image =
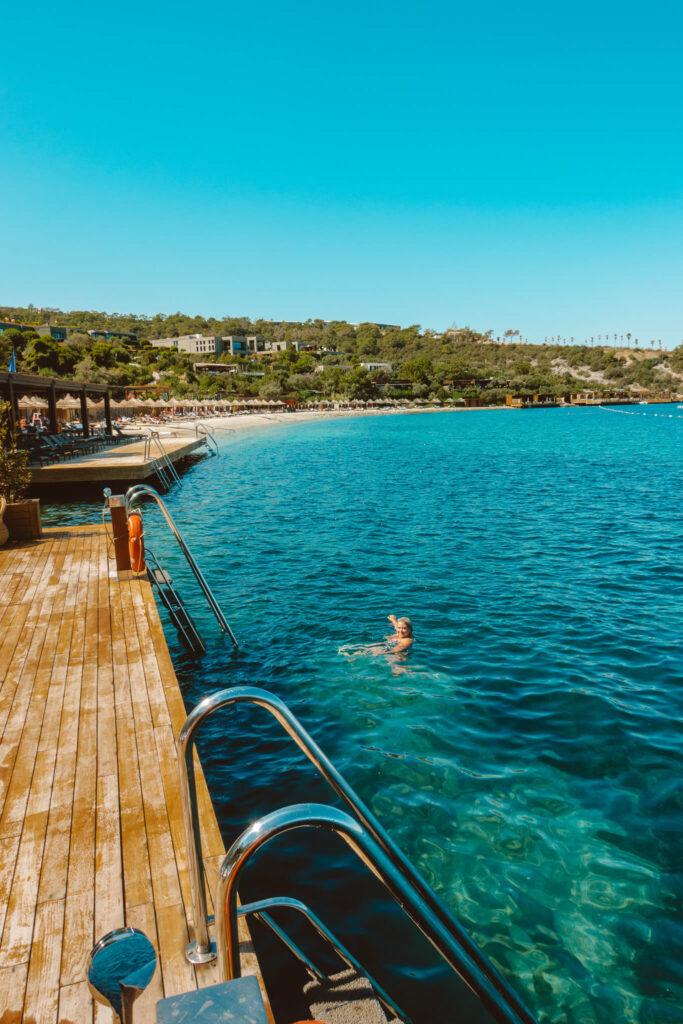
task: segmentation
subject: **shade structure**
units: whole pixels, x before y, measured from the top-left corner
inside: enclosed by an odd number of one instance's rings
[[[58,400],[56,404],[58,409],[65,410],[72,409],[70,410],[80,409],[80,400],[67,393],[65,396]]]
[[[36,396],[23,396],[18,403],[19,408],[26,409],[48,409],[48,403]]]

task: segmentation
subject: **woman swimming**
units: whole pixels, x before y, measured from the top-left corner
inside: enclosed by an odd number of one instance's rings
[[[395,615],[391,614],[387,617],[394,627],[395,633],[386,637],[387,642],[393,644],[389,649],[390,653],[395,654],[408,650],[414,642],[413,631],[411,620],[407,617],[401,617],[397,619]],[[376,653],[385,653],[377,651]]]
[[[394,627],[395,633],[386,636],[384,643],[366,644],[349,644],[339,648],[339,653],[352,658],[362,655],[391,655],[402,654],[409,650],[414,641],[412,624],[409,618],[405,617],[397,618],[392,614],[387,617]]]

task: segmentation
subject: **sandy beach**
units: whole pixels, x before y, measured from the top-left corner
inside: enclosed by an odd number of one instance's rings
[[[242,434],[269,427],[330,419],[341,419],[374,416],[413,415],[426,413],[449,412],[474,412],[497,411],[507,407],[499,407],[469,408],[460,407],[428,408],[356,409],[348,410],[301,410],[294,412],[270,412],[235,414],[228,416],[185,418],[167,422],[141,421],[128,423],[122,428],[127,432],[138,432],[142,428],[151,428],[159,431],[160,436],[170,436],[187,433],[195,434],[197,424],[203,426],[217,437]]]

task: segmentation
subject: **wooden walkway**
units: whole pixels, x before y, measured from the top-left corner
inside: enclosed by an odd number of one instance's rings
[[[41,541],[0,550],[0,1024],[96,1024],[114,1019],[110,1009],[93,1003],[84,976],[85,958],[96,940],[113,928],[131,924],[145,932],[157,948],[158,966],[152,985],[136,1004],[137,1019],[152,1023],[157,999],[216,982],[215,964],[195,970],[185,962],[190,902],[174,742],[186,713],[148,582],[119,581],[107,554],[107,538],[101,525],[48,530]],[[201,770],[197,773],[209,893],[213,888],[224,848]],[[259,973],[245,930],[243,937],[243,973]]]
[[[46,466],[31,465],[31,480],[33,484],[60,484],[78,482],[102,482],[109,483],[116,480],[141,481],[154,475],[159,452],[155,447],[150,448],[149,457],[145,459],[146,441],[135,441]],[[168,457],[174,463],[187,457],[204,444],[202,439],[184,437],[162,436],[162,443]]]

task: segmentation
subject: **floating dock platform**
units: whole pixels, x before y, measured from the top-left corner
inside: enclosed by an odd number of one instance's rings
[[[114,1020],[111,1010],[93,1002],[85,978],[86,957],[96,941],[108,931],[129,924],[143,931],[156,947],[158,962],[154,980],[134,1007],[137,1020],[154,1022],[156,1000],[217,983],[216,964],[194,969],[183,957],[191,925],[191,906],[175,746],[186,713],[149,582],[142,579],[119,580],[108,556],[108,536],[101,525],[46,530],[41,541],[0,549],[0,1021],[4,1024],[100,1024]],[[201,768],[197,762],[198,801],[208,894],[212,894],[225,850]],[[246,928],[242,922],[242,973],[261,977]]]
[[[142,440],[119,445],[88,455],[81,456],[47,466],[31,466],[31,483],[40,486],[55,484],[86,482],[96,483],[101,482],[106,483],[123,480],[131,482],[140,482],[154,475],[159,461],[159,452],[152,448],[150,453],[148,441]],[[174,463],[188,457],[205,443],[205,438],[195,438],[164,436],[162,441],[166,456]]]

